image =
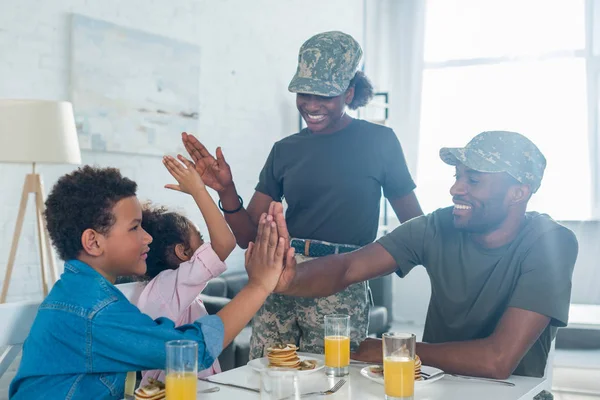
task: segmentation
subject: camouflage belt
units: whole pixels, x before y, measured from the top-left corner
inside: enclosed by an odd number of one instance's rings
[[[348,253],[357,249],[361,246],[352,245],[338,244],[315,240],[303,239],[291,239],[291,246],[295,249],[296,253],[309,257],[321,257],[334,254]]]

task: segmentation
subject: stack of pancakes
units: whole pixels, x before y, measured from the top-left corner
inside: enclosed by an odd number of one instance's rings
[[[297,354],[297,346],[290,344],[279,344],[267,349],[267,357],[269,361],[269,367],[290,368],[301,370],[310,370],[316,368],[317,362],[316,360],[305,360],[301,361]]]
[[[415,355],[415,364],[414,368],[415,372],[415,381],[419,381],[424,379],[423,378],[421,372],[421,368],[422,364],[421,360],[418,355]],[[383,376],[384,370],[383,366],[377,366],[375,367],[371,367],[370,370],[372,373]]]
[[[139,388],[135,392],[135,400],[164,400],[166,397],[165,385],[162,382],[149,378],[149,383]]]
[[[298,368],[300,365],[300,360],[296,352],[298,348],[292,344],[279,344],[267,349],[267,357],[269,361],[269,367],[294,368]]]
[[[421,368],[422,364],[421,360],[418,355],[415,355],[415,381],[419,381],[423,379],[421,373]]]

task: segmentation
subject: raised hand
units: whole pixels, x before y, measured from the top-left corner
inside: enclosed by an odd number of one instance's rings
[[[284,261],[284,268],[274,292],[279,293],[284,292],[291,287],[294,278],[296,274],[296,263],[294,255],[294,249],[290,248],[290,236],[288,231],[282,203],[278,202],[271,202],[268,212],[268,215],[272,216],[273,220],[275,221],[279,237],[285,240],[286,257]]]
[[[259,221],[257,237],[255,242],[250,244],[245,256],[246,264],[246,269],[248,273],[250,283],[260,286],[269,293],[273,291],[277,285],[284,267],[284,259],[286,255],[285,246],[285,240],[278,236],[276,224],[271,217],[263,213]]]
[[[165,185],[165,188],[191,194],[195,193],[201,190],[205,190],[205,185],[193,163],[181,155],[178,155],[178,159],[182,162],[176,160],[170,156],[163,157],[163,163],[171,175],[177,180],[178,184],[169,184]]]
[[[284,266],[283,270],[275,287],[273,291],[275,293],[282,293],[290,288],[296,273],[296,263],[294,255],[294,250],[289,248],[285,253]],[[245,264],[247,270],[253,253],[254,243],[250,242],[246,251],[245,256]]]
[[[218,192],[224,191],[233,184],[233,180],[231,170],[224,157],[220,146],[216,151],[216,158],[212,156],[201,142],[191,134],[183,132],[182,135],[182,141],[188,153],[195,164],[195,167],[205,184],[214,190]]]
[[[269,207],[268,215],[271,215],[277,226],[278,236],[283,237],[286,242],[286,251],[290,246],[290,236],[288,231],[286,222],[282,203],[272,201]]]
[[[275,288],[273,291],[275,293],[285,293],[291,286],[292,288],[293,281],[296,275],[296,263],[295,256],[293,248],[289,248],[286,253],[284,264],[284,270],[283,270]]]

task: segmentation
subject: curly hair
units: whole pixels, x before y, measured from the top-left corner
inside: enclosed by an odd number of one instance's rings
[[[45,203],[46,209],[44,214],[47,224],[48,231],[53,244],[61,258],[66,261],[77,257],[83,249],[81,242],[81,236],[86,229],[91,229],[106,235],[115,222],[115,218],[112,210],[115,204],[121,200],[136,195],[137,183],[123,176],[117,168],[99,168],[86,165],[69,174],[62,176],[53,187]]]
[[[349,87],[354,87],[354,96],[352,102],[348,106],[350,109],[355,110],[360,107],[367,105],[371,100],[374,94],[374,89],[372,84],[369,78],[361,71],[357,71],[355,75],[350,82]]]
[[[146,260],[147,270],[145,279],[152,279],[165,269],[177,269],[181,261],[175,256],[175,246],[182,243],[186,249],[190,249],[189,237],[189,233],[192,226],[190,220],[178,213],[169,211],[166,207],[161,206],[157,207],[153,207],[150,203],[146,203],[143,207],[142,216],[142,228],[154,238]]]

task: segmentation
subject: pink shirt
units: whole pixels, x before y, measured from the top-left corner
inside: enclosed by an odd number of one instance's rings
[[[144,313],[155,319],[161,317],[165,317],[174,321],[177,327],[194,321],[208,314],[202,302],[198,297],[206,286],[209,280],[222,274],[226,269],[225,263],[221,261],[209,243],[205,243],[197,250],[189,261],[181,263],[178,269],[163,271],[148,283],[143,290],[137,302],[137,307]],[[143,371],[142,385],[146,384],[150,377],[164,382],[164,371],[160,370]],[[198,377],[206,377],[221,372],[219,363],[216,359],[214,364],[209,368],[198,373]]]

